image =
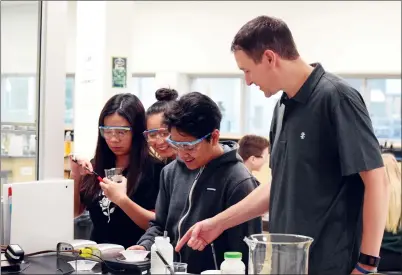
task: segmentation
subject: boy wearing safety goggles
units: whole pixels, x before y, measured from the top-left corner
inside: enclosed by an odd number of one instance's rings
[[[137,249],[150,250],[156,236],[161,236],[166,229],[173,245],[176,245],[178,241],[189,228],[198,221],[211,217],[223,211],[244,198],[258,186],[257,182],[244,165],[241,158],[237,153],[237,144],[233,142],[219,143],[219,130],[222,116],[217,104],[207,96],[199,93],[195,92],[182,96],[165,114],[165,121],[171,135],[166,139],[171,146],[177,150],[177,159],[163,169],[161,175],[160,189],[156,206],[156,220],[152,221],[150,227],[136,245],[128,249]],[[248,246],[242,241],[245,236],[261,233],[262,223],[260,217],[228,230],[214,241],[214,245],[218,269],[223,260],[224,252],[232,251],[242,252],[242,259],[247,265],[248,257]],[[201,251],[195,251],[187,247],[176,254],[174,260],[183,262],[188,264],[188,272],[198,274],[205,270],[216,269],[212,248]]]

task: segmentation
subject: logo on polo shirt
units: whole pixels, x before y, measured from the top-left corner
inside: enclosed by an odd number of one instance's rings
[[[306,135],[303,131],[300,136],[301,139],[304,139]]]

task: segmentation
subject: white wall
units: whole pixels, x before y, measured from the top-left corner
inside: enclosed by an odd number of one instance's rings
[[[133,58],[136,63],[136,72],[149,72],[169,70],[196,73],[209,73],[213,72],[234,73],[238,72],[230,50],[231,40],[240,27],[249,20],[259,15],[264,14],[279,17],[287,22],[293,33],[301,55],[308,61],[321,61],[327,70],[344,73],[401,73],[401,5],[400,1],[366,1],[344,2],[311,1],[293,2],[286,1],[232,2],[215,1],[203,2],[166,2],[136,1],[133,17],[135,21]]]
[[[1,73],[24,73],[35,74],[37,70],[38,36],[38,5],[35,1],[31,4],[9,5],[4,4],[7,2],[1,2]]]
[[[188,73],[239,73],[230,50],[230,43],[237,30],[247,21],[261,14],[271,15],[285,19],[292,31],[301,54],[307,61],[321,61],[327,70],[340,73],[401,74],[401,2],[394,1],[315,2],[311,1],[295,2],[264,1],[256,2],[235,1],[231,2],[210,1],[206,2],[172,2],[133,1],[133,34],[134,44],[132,56],[134,64],[133,73],[177,72]],[[30,7],[11,6],[2,9],[2,56],[2,72],[35,72],[36,68],[33,51],[37,50],[29,42],[36,38],[37,20]],[[76,28],[75,1],[69,1],[69,17],[66,52],[66,71],[72,74],[75,70],[75,42]]]
[[[1,1],[1,73],[36,74],[37,68],[38,22],[38,6],[37,1],[7,1],[9,2]],[[76,3],[73,1],[68,1],[68,21],[66,51],[66,69],[67,73],[74,73],[75,69],[75,56],[76,48],[75,44],[76,28]]]

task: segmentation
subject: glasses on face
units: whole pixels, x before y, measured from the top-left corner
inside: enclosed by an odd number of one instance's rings
[[[212,134],[210,133],[198,139],[193,141],[187,142],[180,142],[174,141],[170,138],[172,137],[170,135],[166,140],[172,148],[176,149],[177,150],[185,151],[189,153],[193,152],[197,149],[199,144],[205,139],[209,137]]]
[[[159,139],[161,139],[165,140],[169,135],[168,129],[164,128],[159,128],[155,129],[152,129],[144,131],[143,134],[147,142],[155,142]]]
[[[110,140],[113,136],[120,140],[124,139],[129,132],[131,132],[131,127],[117,126],[99,126],[99,128],[101,136],[107,140]]]

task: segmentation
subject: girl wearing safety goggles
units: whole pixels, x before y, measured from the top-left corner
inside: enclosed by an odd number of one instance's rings
[[[102,111],[99,118],[99,135],[94,159],[90,161],[80,159],[72,163],[72,173],[76,184],[75,193],[75,216],[80,215],[84,209],[88,210],[93,224],[91,239],[99,243],[110,243],[119,244],[125,247],[137,242],[148,227],[149,221],[155,218],[154,212],[156,199],[159,191],[159,176],[164,164],[152,156],[147,143],[144,139],[143,133],[146,128],[145,111],[143,106],[139,99],[133,94],[118,94],[109,99]],[[116,168],[123,168],[123,180],[120,184],[104,178],[100,181],[95,175],[105,176],[105,169]],[[86,171],[81,167],[86,166]]]
[[[145,138],[150,146],[158,156],[166,162],[170,162],[176,158],[176,151],[169,144],[166,140],[169,135],[168,130],[164,123],[164,114],[166,111],[178,97],[177,91],[173,89],[162,88],[157,90],[155,94],[157,101],[153,105],[149,107],[146,113],[147,121],[147,130],[143,134]]]

